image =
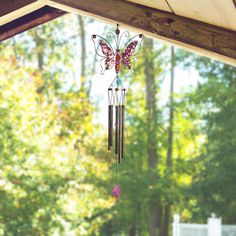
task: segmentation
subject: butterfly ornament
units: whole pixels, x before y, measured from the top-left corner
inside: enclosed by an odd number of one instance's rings
[[[125,96],[126,90],[123,86],[119,74],[122,69],[132,71],[130,72],[134,73],[135,60],[135,56],[140,52],[142,43],[144,37],[143,34],[139,34],[131,38],[129,31],[125,31],[121,34],[118,23],[115,33],[109,32],[106,35],[106,39],[103,37],[95,34],[91,36],[94,44],[96,54],[101,58],[100,62],[101,70],[101,74],[104,74],[105,71],[113,69],[116,75],[108,89],[108,150],[114,152],[116,157],[116,180],[115,185],[112,191],[112,195],[118,199],[121,194],[121,190],[118,184],[117,171],[117,164],[120,164],[124,157],[124,134],[125,122],[124,124],[125,116]],[[112,47],[112,44],[115,44],[115,47]]]

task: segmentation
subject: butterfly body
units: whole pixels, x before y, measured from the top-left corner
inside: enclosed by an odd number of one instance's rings
[[[121,59],[121,55],[120,50],[116,50],[115,63],[115,70],[117,74],[119,73],[120,69]]]

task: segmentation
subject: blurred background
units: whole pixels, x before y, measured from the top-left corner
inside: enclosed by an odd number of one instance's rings
[[[234,67],[200,56],[146,37],[136,63],[135,74],[123,73],[124,84],[127,89],[126,110],[126,134],[125,159],[118,167],[118,181],[123,193],[117,201],[110,194],[115,183],[116,163],[115,155],[107,151],[107,89],[115,75],[112,71],[100,76],[100,61],[95,55],[91,35],[115,30],[115,26],[105,24],[79,15],[68,14],[53,21],[30,30],[0,43],[0,236],[27,236],[56,235],[75,236],[91,235],[112,236],[146,236],[151,235],[172,236],[173,215],[177,213],[184,223],[205,223],[208,217],[213,213],[222,218],[223,224],[236,224],[236,119],[236,71]]]

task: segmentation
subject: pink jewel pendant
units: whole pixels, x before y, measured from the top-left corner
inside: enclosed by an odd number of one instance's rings
[[[112,196],[117,197],[115,198],[119,198],[121,194],[121,188],[117,185],[115,185],[112,190]]]

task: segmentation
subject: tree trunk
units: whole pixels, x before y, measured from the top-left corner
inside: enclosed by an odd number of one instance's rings
[[[171,208],[171,204],[169,203],[167,203],[164,208],[163,222],[162,227],[162,231],[161,236],[168,236],[169,234],[169,228],[170,220]]]
[[[153,58],[153,39],[144,39],[144,48],[145,62],[146,60],[145,67],[146,89],[146,99],[147,121],[147,144],[148,162],[148,166],[149,172],[151,176],[151,183],[149,184],[155,185],[158,178],[158,172],[157,167],[158,163],[157,144],[157,101],[156,97],[157,93],[157,87],[155,79],[154,63]],[[149,211],[149,230],[150,236],[160,236],[161,220],[161,214],[162,210],[160,204],[159,197],[154,194],[150,202]]]
[[[168,142],[167,161],[166,163],[168,171],[169,170],[170,172],[172,168],[172,161],[173,143],[173,135],[174,117],[174,75],[175,59],[175,55],[174,48],[175,47],[171,46],[171,75],[170,90],[169,101],[170,99],[169,106],[169,119],[168,138]]]
[[[148,168],[152,170],[156,173],[158,157],[157,154],[157,139],[156,135],[157,125],[157,101],[156,96],[157,92],[154,71],[154,63],[152,58],[153,46],[153,40],[151,39],[145,39],[144,42],[144,50],[146,63],[145,64],[145,68],[146,90],[146,99],[147,121],[147,134],[148,144],[147,148],[148,152]]]
[[[112,231],[112,222],[110,221],[108,221],[107,224],[104,225],[101,232],[99,232],[103,234],[101,235],[108,236],[112,236],[113,232]]]
[[[83,16],[78,15],[79,30],[80,38],[80,43],[81,51],[80,49],[81,59],[81,76],[80,80],[81,82],[80,87],[81,85],[80,90],[85,92],[86,90],[85,85],[86,67],[86,39],[85,30],[84,21],[82,17]]]
[[[173,138],[174,118],[174,77],[175,59],[175,55],[174,48],[175,47],[171,46],[171,77],[170,86],[169,105],[169,118],[168,137],[168,146],[166,164],[166,168],[167,176],[171,175],[172,173],[172,168],[173,148]],[[164,214],[163,221],[162,232],[161,236],[168,236],[169,234],[170,215],[171,213],[171,203],[167,202],[164,208]]]
[[[42,38],[40,33],[38,29],[34,29],[32,32],[32,36],[36,46],[36,50],[37,64],[37,71],[40,75],[43,72],[45,51],[45,39]],[[47,80],[45,80],[43,85],[42,83],[37,89],[37,93],[40,94],[44,92],[42,91],[46,92],[46,93],[48,97]],[[44,32],[44,28],[42,26],[41,30]],[[41,103],[41,100],[40,101]]]
[[[129,232],[129,236],[136,236],[136,229],[135,225],[132,225],[132,226]]]
[[[38,71],[42,71],[43,70],[44,62],[44,47],[45,41],[39,34],[37,29],[35,29],[33,33],[33,38],[35,42],[36,46],[37,63],[38,65]]]

